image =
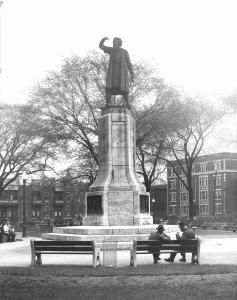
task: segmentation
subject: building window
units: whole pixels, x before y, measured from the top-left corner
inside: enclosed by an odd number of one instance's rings
[[[171,215],[176,215],[176,206],[173,205],[169,207],[170,216]]]
[[[62,215],[62,211],[60,210],[55,210],[54,212],[54,216],[57,217],[61,217]]]
[[[204,163],[200,165],[201,172],[207,172],[207,165],[208,164]]]
[[[19,199],[18,198],[18,191],[16,190],[5,190],[3,193],[3,198],[11,200],[11,201]]]
[[[9,209],[11,210],[7,210],[7,213],[9,218],[13,218],[17,217],[17,210],[15,209]]]
[[[187,166],[182,166],[181,169],[181,175],[183,175],[187,174]]]
[[[216,189],[215,192],[215,200],[221,200],[222,196],[222,190],[220,189]]]
[[[40,217],[40,208],[33,208],[32,211],[32,216],[36,218]]]
[[[226,173],[223,173],[223,182],[226,182]]]
[[[70,206],[66,206],[66,216],[69,217],[70,217]]]
[[[45,218],[50,218],[50,207],[49,206],[45,206]]]
[[[180,200],[181,202],[185,202],[188,201],[189,197],[188,196],[188,192],[181,192],[180,195]]]
[[[48,192],[44,192],[44,198],[45,202],[50,202],[49,197],[50,199],[50,193]]]
[[[170,185],[170,189],[176,189],[176,179],[172,179],[174,180],[169,180]]]
[[[187,185],[187,178],[186,177],[181,179],[183,180],[182,182],[180,179],[180,189],[183,190],[181,189],[186,189],[186,186],[184,185],[184,181],[186,185]]]
[[[214,162],[214,170],[216,171],[221,170],[221,160],[219,161]]]
[[[69,202],[71,201],[71,194],[72,193],[68,192],[66,194],[66,201]]]
[[[63,201],[63,192],[61,191],[55,191],[54,193],[54,197],[55,201]]]
[[[222,212],[222,204],[220,203],[215,203],[215,214],[221,214]]]
[[[170,177],[175,177],[176,175],[174,171],[174,168],[172,167],[169,168]]]
[[[208,191],[206,190],[203,190],[199,191],[199,200],[202,201],[207,201],[208,199]]]
[[[199,187],[202,188],[207,188],[208,184],[208,176],[200,176],[199,179]]]
[[[172,202],[176,202],[176,193],[171,193],[170,196],[170,201]]]
[[[199,214],[208,214],[209,207],[207,206],[209,205],[200,205],[199,208]]]
[[[216,177],[216,185],[219,186],[221,185],[221,174],[218,174]]]
[[[7,216],[7,210],[2,210],[1,215],[2,218],[6,218]]]
[[[181,205],[180,208],[180,215],[185,216],[189,214],[189,206],[187,205]]]
[[[223,160],[223,169],[226,169],[226,160]]]
[[[192,173],[195,173],[195,165],[193,165],[192,168]]]
[[[35,191],[34,194],[33,198],[35,202],[36,201],[40,201],[41,199],[41,192],[39,191]]]

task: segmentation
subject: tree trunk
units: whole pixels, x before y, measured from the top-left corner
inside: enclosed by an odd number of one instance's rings
[[[193,188],[189,189],[188,194],[189,192],[189,220],[193,220],[194,213],[193,212],[193,189],[191,189]]]

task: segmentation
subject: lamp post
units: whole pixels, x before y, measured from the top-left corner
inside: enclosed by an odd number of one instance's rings
[[[26,226],[26,180],[24,172],[23,174],[23,217],[22,232],[22,237],[27,237]]]
[[[154,224],[154,207],[155,199],[153,197],[152,202],[152,212],[153,222]]]

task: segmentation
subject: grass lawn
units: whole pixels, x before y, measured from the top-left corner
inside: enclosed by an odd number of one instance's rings
[[[120,269],[99,267],[95,269],[91,267],[71,266],[39,266],[32,268],[23,268],[9,267],[1,268],[0,273],[0,287],[1,299],[65,299],[173,299],[237,299],[237,266],[229,265],[218,265],[210,266],[208,265],[172,264],[145,265],[134,268],[128,267]]]
[[[93,268],[88,266],[64,265],[45,265],[33,267],[4,267],[0,268],[0,300],[16,300],[61,299],[71,300],[76,299],[143,299],[147,300],[154,299],[208,299],[237,299],[237,265],[193,265],[189,263],[185,264],[176,264],[138,265],[137,268],[128,267],[118,268],[109,268],[101,267]],[[199,235],[204,239],[209,239],[217,237],[226,238],[237,238],[237,233],[203,230],[197,230],[197,235]]]

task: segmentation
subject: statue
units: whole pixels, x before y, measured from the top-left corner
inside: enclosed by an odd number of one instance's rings
[[[116,36],[113,40],[113,47],[104,46],[104,42],[109,39],[105,36],[100,42],[99,47],[106,53],[110,55],[109,67],[108,69],[105,92],[106,90],[106,108],[111,104],[111,95],[122,95],[126,103],[126,106],[129,107],[128,96],[129,92],[129,88],[128,69],[131,77],[131,81],[133,81],[134,77],[133,69],[130,60],[127,50],[121,48],[122,44],[122,40]]]

